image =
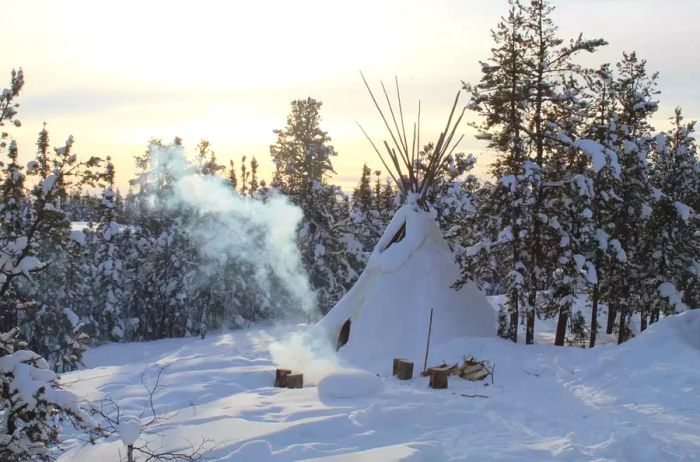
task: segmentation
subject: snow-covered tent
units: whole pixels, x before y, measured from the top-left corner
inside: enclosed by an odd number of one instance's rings
[[[396,213],[374,250],[363,273],[353,287],[318,324],[339,348],[339,356],[354,364],[370,366],[379,365],[382,369],[391,368],[391,358],[400,357],[414,361],[417,368],[422,366],[426,348],[431,309],[433,313],[430,345],[444,344],[456,338],[468,336],[492,336],[496,334],[496,321],[494,311],[480,290],[471,282],[458,289],[452,288],[460,275],[453,253],[444,239],[435,218],[435,211],[427,204],[425,199],[437,169],[442,168],[454,146],[450,143],[461,117],[451,126],[452,119],[458,99],[456,97],[445,132],[440,136],[429,165],[418,172],[415,148],[409,149],[404,130],[393,131],[386,123],[397,147],[393,149],[386,145],[394,170],[390,170],[381,153],[377,152],[399,187],[405,203]],[[414,131],[413,147],[418,144]],[[431,358],[432,362],[438,362],[442,358]],[[384,115],[372,96],[384,120]]]

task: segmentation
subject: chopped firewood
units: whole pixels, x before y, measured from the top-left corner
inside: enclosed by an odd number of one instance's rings
[[[429,386],[434,389],[444,389],[448,387],[448,378],[450,370],[450,367],[439,367],[435,368],[430,368],[430,375]]]
[[[449,375],[455,375],[466,380],[475,381],[480,381],[490,376],[493,378],[493,371],[494,367],[490,365],[487,361],[479,361],[472,357],[464,360],[462,367],[455,364],[451,366],[445,363],[429,368],[421,373],[422,376],[431,376],[433,369],[440,368],[446,368]]]
[[[303,374],[299,373],[297,374],[290,374],[286,376],[287,389],[288,388],[302,388],[303,386]]]
[[[413,376],[414,363],[406,360],[398,360],[396,364],[396,375],[399,380],[410,380]]]
[[[291,374],[292,371],[288,369],[276,369],[275,379],[274,386],[280,388],[285,388],[287,385],[287,378],[289,374]]]
[[[474,358],[466,359],[457,372],[457,374],[464,379],[473,381],[474,382],[482,380],[491,375],[491,371],[484,361],[478,361]]]

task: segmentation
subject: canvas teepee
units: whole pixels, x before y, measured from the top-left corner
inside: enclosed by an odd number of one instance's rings
[[[420,106],[410,146],[404,126],[400,95],[398,99],[398,119],[385,89],[382,85],[393,127],[365,81],[371,96],[390,134],[394,147],[385,142],[386,157],[370,142],[399,188],[405,204],[396,213],[374,250],[363,273],[353,287],[318,324],[338,347],[340,356],[359,365],[389,367],[391,358],[402,357],[422,365],[425,352],[430,313],[433,308],[431,344],[435,346],[463,336],[493,336],[496,332],[495,314],[485,297],[472,282],[457,290],[452,287],[459,277],[459,271],[453,255],[442,235],[435,218],[435,212],[426,201],[432,183],[461,138],[453,143],[453,137],[465,111],[454,119],[460,94],[456,97],[445,129],[439,137],[427,166],[418,169],[417,156],[420,140]]]

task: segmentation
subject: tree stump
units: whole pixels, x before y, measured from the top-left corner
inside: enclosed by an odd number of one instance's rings
[[[398,365],[399,361],[408,361],[402,358],[394,358],[393,360],[393,364],[392,375],[395,376],[397,375]]]
[[[429,369],[430,375],[429,383],[429,387],[436,389],[444,389],[448,388],[449,367],[438,367]]]
[[[287,385],[287,378],[289,374],[291,374],[292,371],[288,369],[276,369],[275,379],[274,386],[280,388],[285,388]]]
[[[286,380],[287,388],[302,388],[303,386],[303,374],[299,373],[295,374],[290,374],[286,376]]]
[[[414,363],[403,359],[399,359],[396,363],[396,375],[399,380],[408,380],[413,377],[413,373]]]

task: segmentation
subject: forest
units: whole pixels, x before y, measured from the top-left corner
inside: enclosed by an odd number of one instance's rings
[[[291,102],[289,114],[270,130],[272,177],[263,179],[255,157],[222,163],[209,141],[145,139],[143,152],[134,153],[135,172],[126,192],[115,186],[115,169],[109,157],[86,157],[73,152],[74,138],[55,144],[46,125],[38,133],[36,146],[18,146],[11,133],[20,123],[24,73],[17,67],[0,97],[0,122],[3,126],[0,168],[0,342],[1,416],[0,459],[11,460],[46,456],[59,437],[54,418],[59,414],[81,426],[88,421],[60,396],[54,376],[28,394],[16,384],[20,376],[13,368],[19,361],[37,369],[65,372],[79,368],[86,348],[108,342],[148,341],[176,337],[196,337],[277,320],[315,321],[333,307],[354,285],[387,225],[404,200],[385,165],[364,165],[354,190],[344,191],[334,183],[336,151],[329,133],[323,130],[322,103],[310,96]],[[457,88],[479,138],[496,157],[485,179],[472,172],[479,157],[468,153],[451,152],[428,192],[442,233],[457,257],[462,276],[452,284],[457,288],[473,280],[486,295],[504,295],[498,311],[498,335],[517,343],[533,344],[539,320],[556,319],[555,346],[574,344],[594,348],[600,333],[614,334],[621,344],[665,317],[700,306],[700,168],[694,122],[686,120],[678,107],[663,127],[650,125],[660,106],[659,75],[634,51],[621,52],[619,61],[592,68],[581,65],[576,59],[609,44],[603,39],[560,39],[548,1],[513,2],[492,33],[492,54],[483,57],[480,80]],[[419,145],[416,172],[426,169],[435,145]],[[584,317],[575,300],[583,296],[590,309]]]

